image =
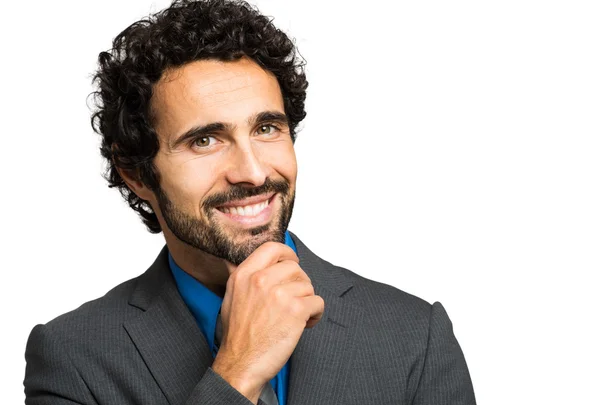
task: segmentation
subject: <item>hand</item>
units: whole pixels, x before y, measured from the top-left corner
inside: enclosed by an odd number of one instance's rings
[[[305,328],[310,328],[319,322],[324,312],[324,300],[315,294],[311,281],[299,265],[299,260],[293,249],[284,244],[275,242],[266,242],[255,250],[252,254],[231,273],[228,280],[221,310],[221,318],[223,329],[222,341],[212,368],[235,388],[254,403],[258,401],[263,386],[271,380],[287,362],[296,346]]]

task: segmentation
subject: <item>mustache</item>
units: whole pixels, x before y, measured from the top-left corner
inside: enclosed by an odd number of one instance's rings
[[[248,188],[241,186],[233,185],[226,194],[220,194],[211,196],[206,199],[203,205],[207,208],[215,208],[232,201],[269,193],[273,192],[278,193],[287,194],[289,190],[289,186],[288,182],[284,180],[278,181],[267,179],[263,185],[255,188]]]

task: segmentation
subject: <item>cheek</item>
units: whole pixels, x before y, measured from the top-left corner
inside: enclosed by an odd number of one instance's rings
[[[297,174],[297,162],[293,145],[290,140],[289,144],[283,143],[276,146],[278,147],[269,148],[265,155],[268,163],[273,170],[293,184],[295,182]]]
[[[213,169],[209,166],[200,163],[200,159],[191,159],[186,161],[165,165],[166,169],[161,180],[162,187],[169,196],[173,202],[177,204],[179,208],[187,212],[193,212],[197,215],[199,214],[200,204],[211,187],[211,181],[214,177]]]

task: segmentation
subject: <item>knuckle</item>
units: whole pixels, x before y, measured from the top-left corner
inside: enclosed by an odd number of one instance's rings
[[[302,280],[311,281],[310,279],[304,270],[298,265],[297,266],[297,270],[296,274],[298,278]]]
[[[294,317],[299,318],[304,318],[304,307],[300,301],[301,300],[295,299],[289,302],[288,306],[288,310],[290,314]]]
[[[273,299],[277,302],[282,303],[286,301],[287,299],[287,295],[284,289],[280,286],[275,286],[272,291]]]
[[[257,288],[261,289],[265,287],[267,282],[267,276],[264,272],[258,271],[257,271],[250,276],[250,281],[252,285],[253,286]]]

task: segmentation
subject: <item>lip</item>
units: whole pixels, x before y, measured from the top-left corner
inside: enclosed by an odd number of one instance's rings
[[[271,199],[276,193],[267,194],[251,197],[241,200],[230,202],[219,206],[216,208],[227,207],[240,207],[249,205],[253,205],[257,203],[266,201]]]
[[[264,225],[271,221],[274,209],[273,207],[273,203],[277,194],[278,193],[274,193],[268,200],[268,205],[258,215],[254,216],[244,216],[236,214],[226,213],[223,212],[217,208],[213,208],[221,218],[222,216],[226,221],[235,223],[237,226],[248,227],[254,227]],[[266,199],[264,197],[260,197],[257,202],[265,201]]]

